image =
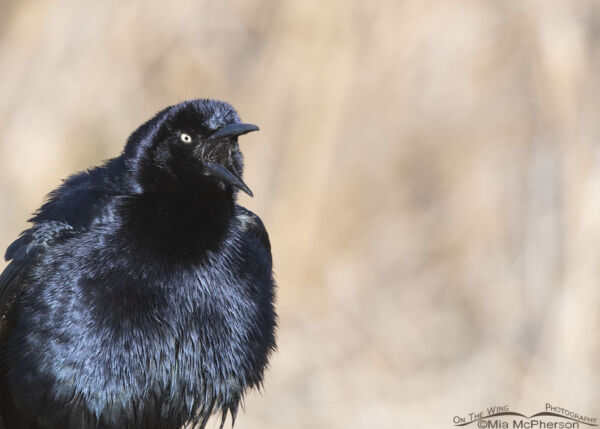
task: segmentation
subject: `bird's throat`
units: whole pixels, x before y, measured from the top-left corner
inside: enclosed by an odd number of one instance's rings
[[[122,214],[126,225],[123,231],[133,231],[134,239],[144,250],[159,253],[162,257],[179,259],[200,258],[208,251],[215,251],[220,247],[227,234],[233,215],[234,202],[231,192],[220,188],[216,183],[211,186],[197,187],[190,189],[183,187],[174,191],[145,193],[128,200]]]

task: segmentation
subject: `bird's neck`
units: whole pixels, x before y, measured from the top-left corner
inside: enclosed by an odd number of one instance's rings
[[[233,194],[229,188],[224,189],[216,182],[211,180],[190,182],[166,189],[155,188],[127,200],[125,210],[123,209],[124,231],[133,231],[134,239],[144,251],[157,252],[163,257],[179,260],[201,258],[208,251],[218,250],[226,236],[233,216],[234,204]]]

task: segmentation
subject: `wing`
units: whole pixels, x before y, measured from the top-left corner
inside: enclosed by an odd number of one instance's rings
[[[75,229],[67,223],[56,221],[47,221],[36,225],[22,233],[20,237],[9,246],[6,252],[6,258],[12,260],[0,276],[0,344],[8,331],[8,324],[4,317],[10,309],[12,303],[19,292],[27,283],[26,277],[31,268],[51,244],[62,240],[66,240],[75,233]],[[0,427],[29,429],[36,428],[33,421],[19,413],[14,403],[14,399],[8,390],[8,385],[4,379],[4,373],[0,367]],[[45,387],[41,385],[39,390],[30,393],[41,398],[45,395]],[[78,417],[75,413],[64,411],[65,416],[59,416],[64,419],[70,419]],[[59,426],[46,426],[50,428],[69,427],[85,427],[83,426]],[[31,403],[37,403],[30,396]],[[3,419],[5,427],[1,425]],[[58,410],[53,412],[58,415]]]
[[[65,240],[88,229],[95,223],[110,215],[110,202],[118,195],[131,190],[122,178],[124,170],[123,162],[119,157],[109,161],[103,166],[70,177],[57,189],[50,194],[47,202],[38,210],[30,221],[35,224],[29,229],[24,231],[7,249],[5,259],[11,262],[0,275],[0,338],[2,329],[2,318],[8,311],[11,303],[23,285],[26,275],[49,246],[56,242]]]
[[[52,242],[59,240],[64,240],[73,235],[75,231],[73,227],[67,223],[55,221],[50,221],[37,224],[27,230],[15,241],[7,248],[5,259],[12,260],[10,263],[0,275],[0,316],[6,315],[10,303],[16,294],[23,281],[23,276],[27,273],[29,268],[36,262],[38,258]]]
[[[259,241],[270,256],[271,248],[269,237],[265,227],[261,219],[254,213],[241,206],[237,206],[237,210],[236,217],[240,220],[242,229],[244,233],[259,240]]]
[[[6,250],[5,259],[10,262],[0,276],[0,344],[8,331],[7,321],[5,317],[18,294],[29,284],[28,275],[49,247],[65,241],[87,230],[93,225],[112,215],[111,210],[113,200],[120,195],[137,192],[134,185],[126,182],[127,171],[122,158],[115,158],[102,166],[70,177],[57,189],[50,194],[48,200],[35,214],[30,220],[34,225],[23,233]],[[84,419],[84,414],[76,402],[55,409],[43,410],[29,410],[28,417],[19,414],[3,379],[2,367],[0,370],[0,428],[19,428],[30,429],[35,427],[56,428],[80,428],[97,427],[88,419]],[[39,391],[30,393],[41,396],[39,400],[29,398],[31,403],[46,404],[43,398],[46,393],[45,387],[41,385]],[[44,415],[43,420],[36,423],[31,420],[32,415]]]

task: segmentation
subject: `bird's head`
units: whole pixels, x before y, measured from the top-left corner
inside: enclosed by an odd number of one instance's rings
[[[224,190],[229,189],[239,189],[252,196],[252,192],[242,179],[243,169],[243,158],[238,145],[238,136],[260,129],[256,125],[242,123],[238,115],[231,105],[217,100],[199,99],[185,102],[166,108],[135,131],[130,138],[125,149],[125,155],[133,170],[139,173],[138,179],[143,190],[159,187],[164,189],[187,180],[194,182],[200,180],[212,182]]]

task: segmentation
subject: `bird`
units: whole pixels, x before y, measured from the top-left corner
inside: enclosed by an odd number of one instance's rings
[[[243,179],[243,159],[237,137],[259,129],[255,124],[243,123],[235,109],[223,100],[195,99],[168,106],[140,126],[129,136],[120,155],[90,169],[72,175],[53,191],[30,220],[31,224],[6,250],[5,259],[10,262],[0,276],[0,428],[9,429],[155,429],[174,429],[187,425],[204,428],[211,415],[221,419],[221,429],[229,414],[233,425],[245,394],[252,389],[261,389],[271,354],[276,350],[275,285],[269,236],[260,217],[236,203],[239,191],[253,195]]]

